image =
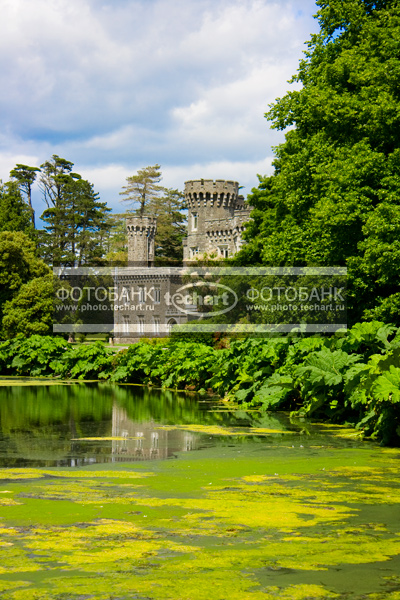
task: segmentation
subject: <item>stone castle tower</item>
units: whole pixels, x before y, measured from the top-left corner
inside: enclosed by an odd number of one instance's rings
[[[237,182],[221,180],[197,180],[185,182],[185,196],[188,208],[188,237],[183,241],[184,253],[184,263],[200,258],[205,255],[220,258],[232,256],[240,249],[245,222],[249,220],[251,207],[245,206],[243,197],[239,193],[239,186]],[[181,287],[183,283],[181,275],[173,272],[161,273],[154,270],[134,269],[122,270],[115,276],[120,298],[129,293],[130,300],[123,303],[114,314],[114,333],[117,340],[130,343],[147,336],[159,336],[168,335],[172,327],[188,322],[187,312],[181,310],[173,304],[163,301],[174,295]],[[155,243],[157,219],[149,216],[133,216],[126,219],[128,239],[128,262],[131,267],[154,267]]]
[[[134,264],[134,266],[147,267],[154,265],[154,258],[155,250],[154,243],[157,225],[157,219],[152,217],[145,216],[141,217],[140,216],[127,218],[126,223],[128,238],[128,260],[129,264]]]
[[[184,247],[184,262],[202,258],[205,254],[218,258],[226,258],[234,255],[240,250],[242,243],[242,233],[244,229],[244,223],[249,220],[251,207],[245,206],[243,196],[239,195],[239,182],[220,180],[202,180],[185,181],[185,198],[189,210],[188,219],[188,237],[183,241]]]
[[[239,182],[220,180],[202,180],[185,181],[185,198],[188,209],[188,236],[183,240],[184,262],[195,260],[204,256],[219,258],[226,258],[234,255],[241,249],[244,224],[250,217],[251,207],[245,205],[243,196],[239,194]],[[126,220],[128,239],[128,261],[131,265],[143,267],[154,266],[154,260],[155,250],[154,243],[157,226],[157,219],[149,216],[133,216]]]

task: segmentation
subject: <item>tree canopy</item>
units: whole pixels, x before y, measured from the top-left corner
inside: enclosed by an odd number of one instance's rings
[[[34,229],[35,227],[35,212],[32,203],[32,186],[35,181],[40,168],[28,166],[23,164],[17,164],[15,168],[10,172],[10,176],[17,182],[21,190],[25,193],[27,202],[31,213],[31,220]]]
[[[41,241],[42,255],[46,261],[54,265],[80,266],[93,264],[99,261],[103,256],[102,237],[110,226],[108,215],[111,209],[101,202],[91,183],[72,171],[73,163],[53,154],[52,159],[41,166],[40,184],[47,207],[42,216],[42,220],[46,223],[44,232],[40,237]]]
[[[160,265],[170,261],[181,261],[183,257],[182,241],[186,234],[186,215],[182,212],[185,207],[183,193],[176,189],[168,189],[160,185],[162,178],[161,167],[157,164],[137,170],[137,174],[127,178],[127,184],[119,194],[126,196],[122,201],[131,204],[126,216],[132,215],[141,216],[149,215],[157,218],[157,230],[155,240],[155,248],[156,260]]]
[[[2,231],[0,235],[0,321],[12,312],[14,326],[9,320],[6,328],[8,333],[19,331],[23,333],[28,331],[32,332],[37,331],[37,327],[43,331],[49,328],[52,318],[53,292],[51,282],[52,275],[48,266],[37,257],[35,243],[20,231]],[[21,324],[31,322],[30,328],[25,330]],[[40,328],[43,320],[46,324],[45,329]],[[2,333],[4,336],[4,326],[2,322]]]
[[[123,191],[119,194],[126,197],[121,200],[130,204],[129,211],[140,216],[150,213],[152,203],[158,199],[160,195],[164,190],[163,186],[159,186],[162,176],[160,169],[160,165],[155,165],[146,167],[138,170],[137,174],[126,177],[127,185],[123,186]]]
[[[31,221],[32,215],[30,210],[22,196],[18,184],[14,181],[4,183],[0,182],[0,231],[21,231],[31,235],[34,227]]]
[[[398,2],[390,1],[371,2],[360,0],[317,0],[320,32],[312,36],[298,70],[292,81],[302,85],[301,89],[292,90],[273,104],[266,116],[275,128],[287,131],[284,143],[275,148],[274,176],[261,178],[259,187],[253,190],[248,200],[254,206],[253,219],[245,234],[248,244],[239,255],[238,261],[244,264],[251,262],[274,266],[292,265],[347,266],[349,270],[350,314],[352,322],[367,317],[399,322],[400,294],[400,278],[397,266],[400,260],[400,89],[398,84],[400,73],[400,8]]]

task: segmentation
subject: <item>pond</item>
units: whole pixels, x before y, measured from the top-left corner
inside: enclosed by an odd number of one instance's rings
[[[0,596],[4,600],[112,600],[178,600],[339,599],[400,600],[400,504],[399,451],[359,441],[351,429],[293,420],[284,414],[264,415],[234,410],[207,398],[125,385],[69,383],[15,379],[0,381]]]

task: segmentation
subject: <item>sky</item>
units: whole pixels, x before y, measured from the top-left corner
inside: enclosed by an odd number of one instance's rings
[[[314,0],[281,1],[263,0],[45,0],[0,0],[0,179],[7,182],[11,169],[18,163],[38,166],[55,154],[75,163],[74,170],[93,183],[101,198],[116,212],[124,211],[119,194],[128,177],[147,165],[161,164],[164,187],[183,189],[186,179],[232,179],[239,182],[245,195],[258,183],[257,174],[272,174],[273,147],[284,140],[283,133],[272,130],[264,116],[269,104],[295,86],[287,82],[296,71],[307,41],[318,28],[313,15],[317,9]],[[34,193],[35,208],[39,216],[45,207],[37,187]]]

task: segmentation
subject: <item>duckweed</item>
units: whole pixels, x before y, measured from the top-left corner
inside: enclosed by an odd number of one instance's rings
[[[306,458],[299,450],[294,458],[290,448],[279,447],[279,453],[272,462],[250,445],[246,453],[234,446],[217,460],[211,449],[180,460],[130,465],[113,465],[109,468],[61,469],[0,469],[0,504],[0,593],[4,600],[152,599],[157,600],[309,600],[337,599],[399,600],[400,581],[396,577],[400,554],[400,526],[397,521],[400,496],[398,469],[399,452],[367,447],[344,449],[308,449]],[[354,569],[366,573],[361,586],[353,578]]]

